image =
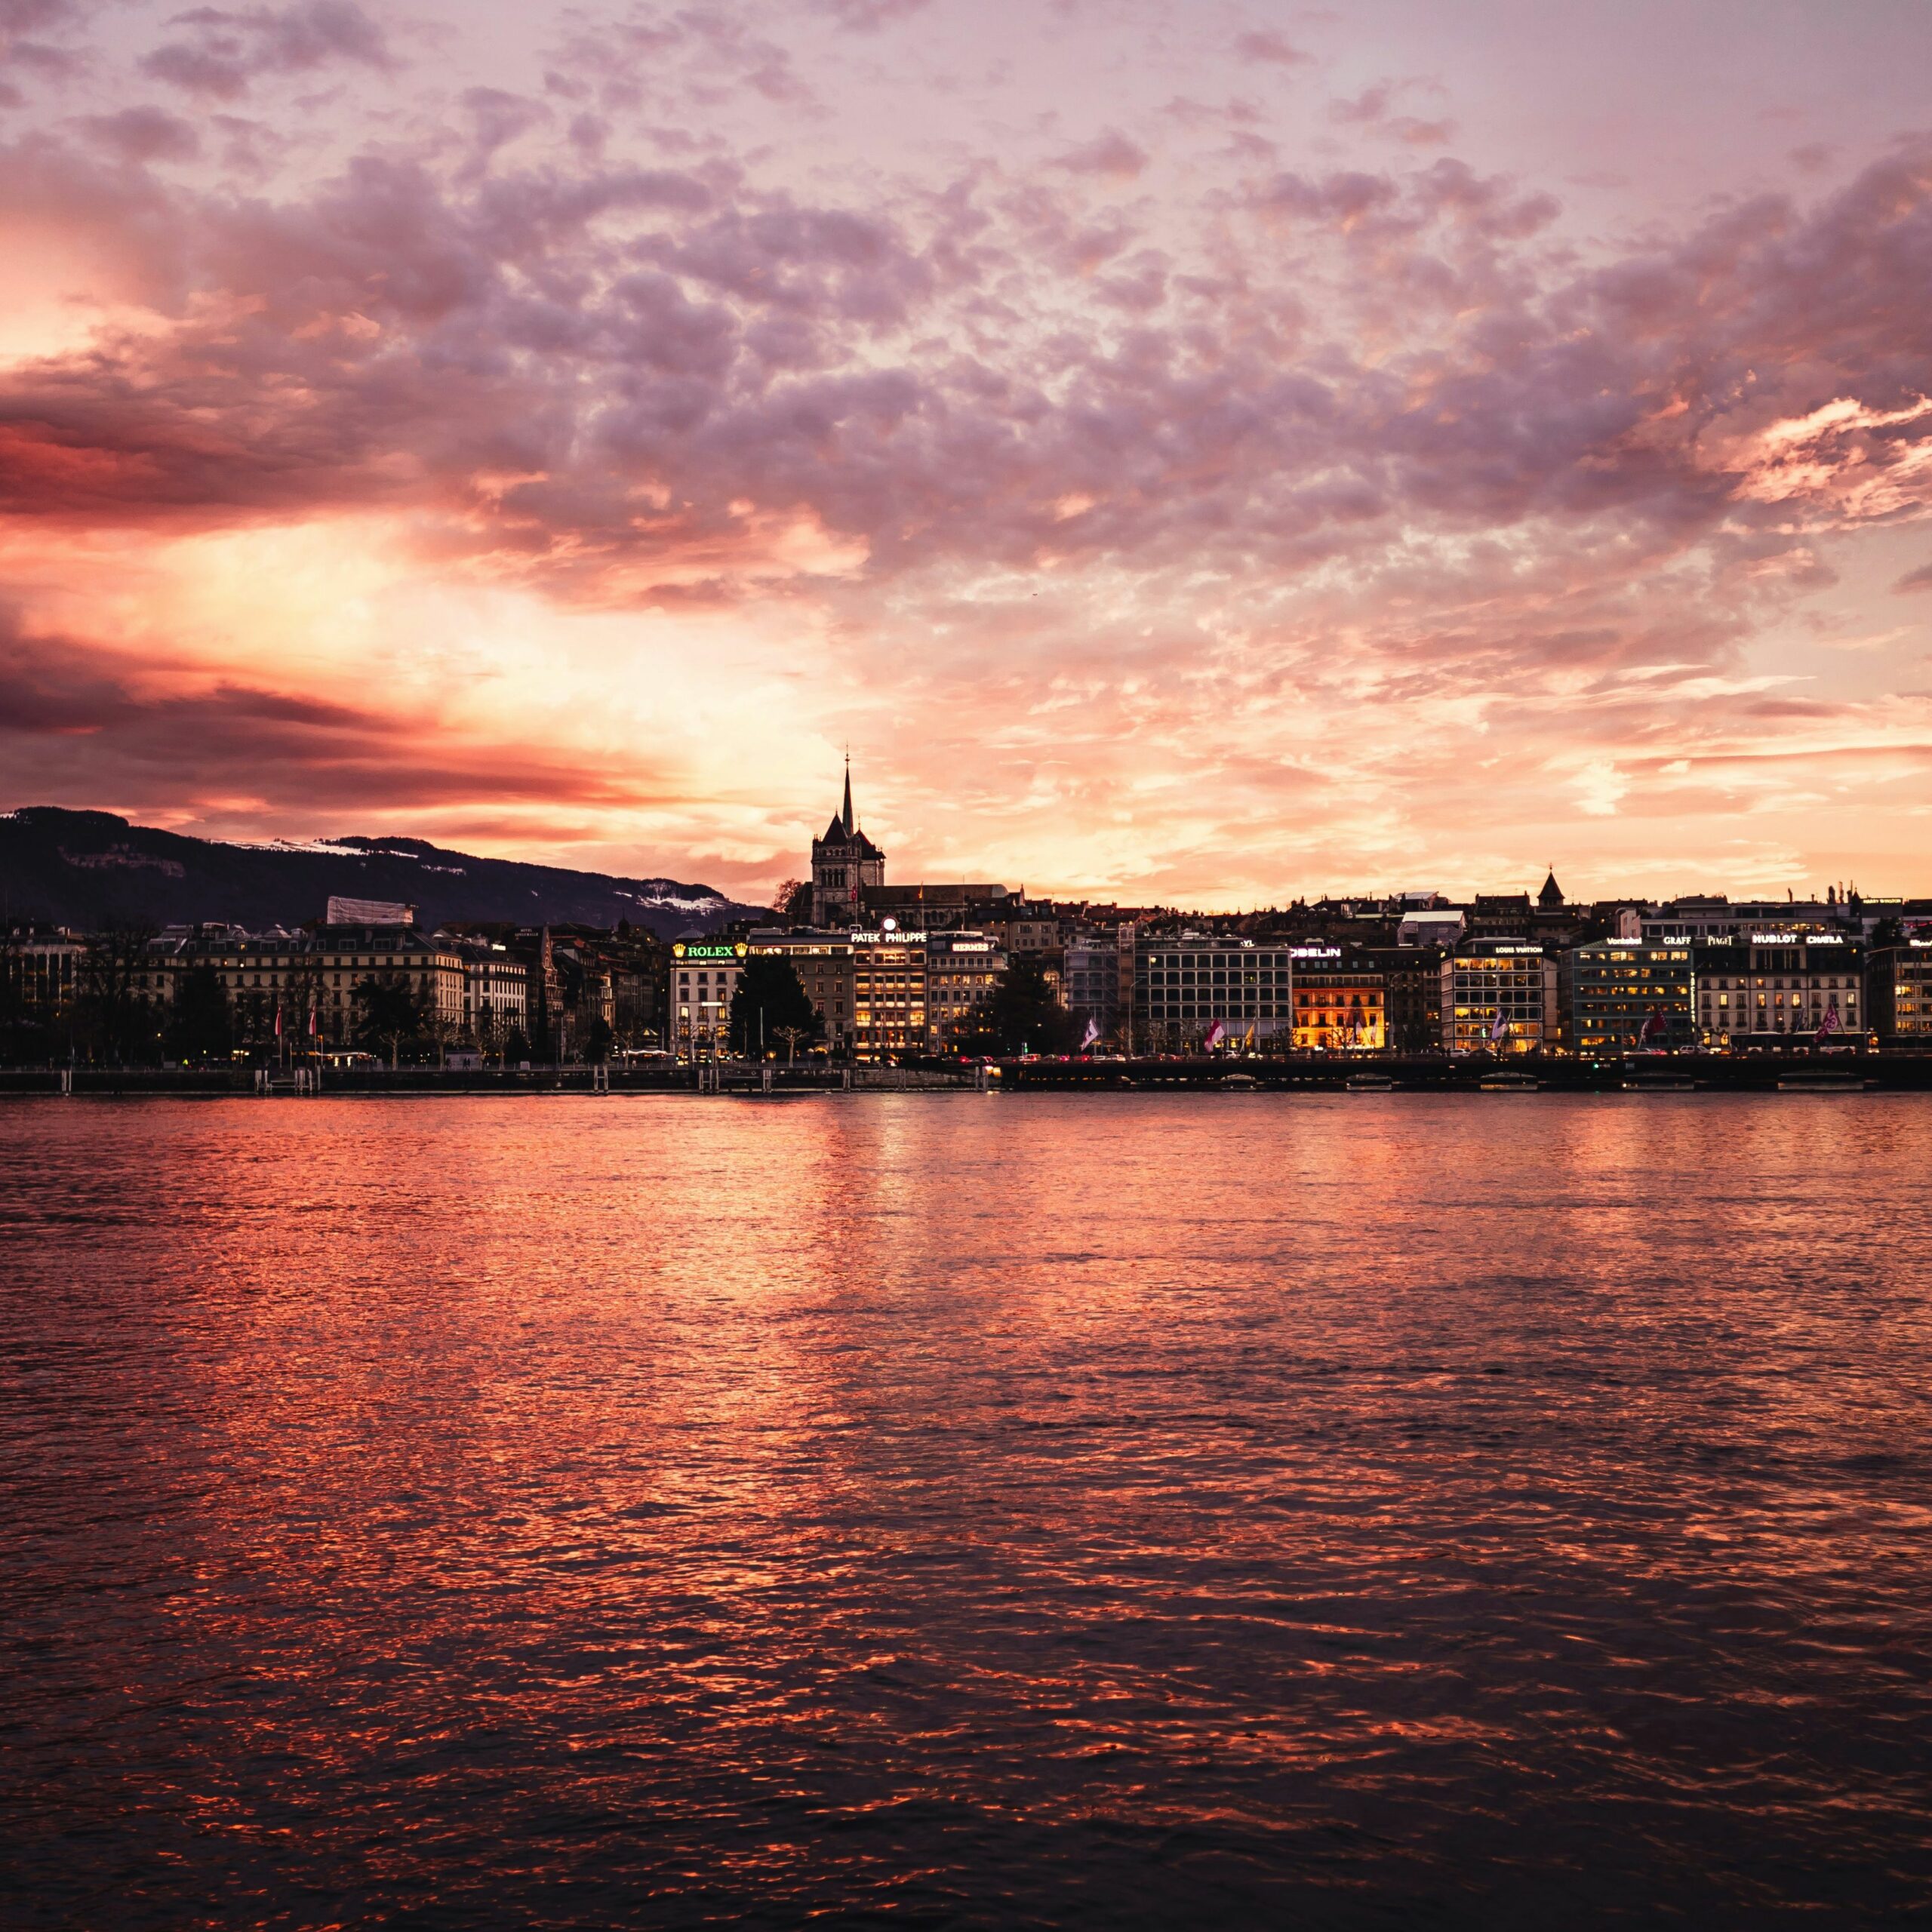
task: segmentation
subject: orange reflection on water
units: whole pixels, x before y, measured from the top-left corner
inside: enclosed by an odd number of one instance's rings
[[[20,1105],[0,1112],[9,1172],[5,1297],[9,1574],[31,1580],[3,1626],[21,1697],[15,1755],[47,1801],[12,1842],[37,1883],[84,1917],[87,1833],[146,1874],[129,1922],[266,1912],[294,1887],[345,1919],[414,1912],[667,1923],[891,1909],[992,1924],[1024,1912],[1149,1924],[1294,1908],[1529,1915],[1573,1908],[1580,1871],[1612,1914],[1674,1909],[1742,1919],[1781,1898],[1875,1923],[1905,1900],[1929,1854],[1915,1741],[1927,1717],[1932,1107],[1915,1097],[903,1097],[758,1103],[690,1099]]]

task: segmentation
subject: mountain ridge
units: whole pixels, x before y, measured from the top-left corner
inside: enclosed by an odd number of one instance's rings
[[[293,927],[322,918],[331,894],[414,903],[427,927],[459,920],[614,927],[624,918],[666,937],[690,931],[706,931],[764,909],[737,903],[710,887],[663,878],[634,878],[478,856],[412,837],[352,835],[309,841],[227,841],[139,826],[113,813],[30,804],[0,815],[0,906],[8,925],[29,919],[90,930],[112,925],[229,921],[248,928]]]

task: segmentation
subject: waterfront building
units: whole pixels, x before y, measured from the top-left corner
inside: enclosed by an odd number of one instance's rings
[[[356,989],[367,980],[404,986],[417,996],[432,1037],[443,1041],[463,1033],[469,1020],[469,971],[460,943],[445,934],[426,934],[418,928],[398,924],[324,925],[307,936],[271,933],[238,940],[198,941],[174,957],[176,974],[205,965],[214,970],[244,1035],[259,1041],[279,1036],[293,1048],[312,1041],[317,1048],[343,1046],[354,1030]]]
[[[885,854],[860,828],[854,811],[849,761],[846,769],[841,809],[832,818],[823,837],[812,841],[811,923],[814,928],[859,928],[865,923],[864,890],[884,884]]]
[[[1008,961],[1006,953],[996,939],[980,931],[929,934],[927,942],[927,1014],[930,1043],[937,1048],[952,1048],[971,1040],[980,1032],[980,1012],[991,996]]]
[[[603,929],[574,925],[545,928],[543,1017],[547,1048],[559,1063],[574,1056],[600,1057],[608,1053],[617,1038],[617,977],[612,955],[613,936]]]
[[[748,942],[720,940],[693,935],[673,943],[671,950],[668,1048],[682,1060],[722,1057],[728,1051],[731,1004],[749,947]]]
[[[29,925],[8,933],[0,961],[6,976],[8,997],[29,1020],[41,1023],[70,1011],[81,984],[89,949],[86,937],[67,928]]]
[[[469,1022],[469,967],[460,943],[446,934],[426,934],[411,925],[334,926],[325,924],[317,930],[307,956],[277,950],[277,969],[283,974],[285,989],[291,972],[295,974],[296,995],[287,1000],[285,1027],[300,1014],[301,975],[304,967],[314,985],[318,1036],[337,1041],[346,1038],[353,1020],[354,989],[366,979],[403,985],[418,995],[433,1037],[441,1041],[463,1033]]]
[[[796,929],[760,928],[747,935],[749,954],[782,957],[791,964],[820,1022],[823,1042],[827,1051],[835,1057],[847,1056],[852,1051],[856,987],[855,955],[860,941],[854,932]]]
[[[618,934],[614,944],[606,947],[606,963],[611,989],[614,1042],[620,1049],[629,1051],[660,1046],[663,1044],[664,995],[668,980],[668,949],[648,930]]]
[[[1136,940],[1131,1023],[1136,1049],[1156,1053],[1198,1051],[1207,1043],[1258,1048],[1269,1041],[1285,1048],[1293,1029],[1292,971],[1289,945],[1189,931],[1161,935],[1143,934]]]
[[[1695,990],[1700,1034],[1705,1045],[1721,1050],[1764,1050],[1862,1039],[1868,1020],[1863,1000],[1863,946],[1844,935],[1781,928],[1753,930],[1730,938],[1709,940],[1694,948]]]
[[[1292,1044],[1297,1052],[1380,1052],[1386,1048],[1386,986],[1381,974],[1346,955],[1341,946],[1315,945],[1289,948],[1294,1009]]]
[[[854,1058],[864,1062],[881,1061],[903,1053],[924,1051],[928,1045],[927,935],[922,932],[902,932],[894,927],[853,934],[853,1021],[851,1045]]]
[[[255,934],[227,924],[171,927],[149,942],[137,959],[126,963],[125,983],[136,997],[155,1007],[171,1005],[183,978],[203,968],[214,974],[242,1040],[261,1046],[279,1041],[288,1054],[342,1048],[355,1029],[357,990],[366,980],[401,986],[414,994],[428,1038],[439,1044],[482,1036],[493,1015],[505,1032],[522,1026],[528,1005],[526,967],[501,946],[386,921],[365,925],[325,924],[294,934],[278,928]]]
[[[1130,921],[1109,928],[1078,927],[1069,934],[1062,955],[1062,989],[1063,1002],[1077,1018],[1093,1022],[1102,1038],[1118,1039],[1132,1000],[1136,925]]]
[[[1518,938],[1471,939],[1460,943],[1441,961],[1440,991],[1443,1046],[1454,1055],[1483,1051],[1512,1054],[1557,1049],[1562,1032],[1557,961],[1540,943]]]
[[[1393,946],[1364,948],[1358,955],[1362,964],[1381,975],[1384,992],[1384,1028],[1387,1048],[1396,1053],[1408,1054],[1439,1052],[1444,1042],[1441,1017],[1441,964],[1447,949],[1439,944],[1399,943]]]
[[[343,1046],[354,1030],[356,989],[365,980],[401,985],[415,995],[430,1038],[441,1042],[463,1036],[471,1023],[465,944],[449,935],[398,924],[347,926],[324,924],[311,933],[291,934],[278,929],[251,936],[234,927],[214,926],[166,934],[148,949],[134,983],[140,996],[155,1004],[171,1001],[183,976],[203,968],[214,974],[242,1038],[260,1044],[279,1039],[289,1053]]]
[[[1577,947],[1562,962],[1568,991],[1571,1048],[1579,1054],[1617,1054],[1648,1048],[1677,1051],[1694,1049],[1700,1040],[1693,998],[1693,949],[1687,940],[1669,943],[1612,939]]]
[[[529,973],[525,963],[500,943],[478,940],[459,943],[464,966],[466,1023],[470,1038],[480,1045],[497,1048],[513,1034],[529,1037]]]
[[[1932,1048],[1932,934],[1915,935],[1871,955],[1868,971],[1872,1023],[1886,1046]]]
[[[1007,957],[996,940],[977,931],[903,930],[891,919],[878,928],[844,931],[760,928],[747,935],[749,952],[784,958],[792,964],[823,1024],[824,1044],[830,1054],[866,1063],[955,1045],[978,1032],[978,1013],[993,991]]]

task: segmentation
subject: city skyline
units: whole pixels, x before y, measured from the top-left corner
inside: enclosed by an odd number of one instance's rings
[[[1916,97],[1932,23],[1903,5],[1780,20],[1718,4],[1558,22],[1513,4],[1472,11],[1074,5],[1058,10],[843,0],[807,8],[368,10],[338,0],[226,12],[27,0],[0,14],[0,710],[13,795],[223,838],[390,833],[594,870],[696,878],[746,900],[795,875],[851,745],[863,822],[905,878],[1001,878],[1034,893],[1217,909],[1372,889],[1533,890],[1549,865],[1577,897],[1921,891],[1932,740],[1931,120]]]
[[[1284,893],[1240,904],[1175,899],[1138,900],[1126,892],[1096,889],[1081,894],[1034,888],[1024,880],[1002,878],[975,882],[952,877],[908,880],[869,872],[871,882],[896,892],[973,893],[977,890],[1010,896],[1014,903],[1138,909],[1214,919],[1328,906],[1388,906],[1431,898],[1441,906],[1467,907],[1481,900],[1543,899],[1555,888],[1558,903],[1574,906],[1613,906],[1660,907],[1703,902],[1770,907],[1780,903],[1780,894],[1744,891],[1735,881],[1706,879],[1691,888],[1598,892],[1586,879],[1574,891],[1561,882],[1566,868],[1553,860],[1544,865],[1542,885],[1529,878],[1355,882],[1320,893]],[[40,850],[0,862],[14,922],[63,924],[69,918],[27,875],[51,860],[59,868],[98,879],[103,867],[113,872],[180,870],[167,850],[182,851],[177,840],[206,840],[206,848],[288,854],[291,857],[404,861],[431,875],[455,869],[438,861],[458,858],[469,864],[494,855],[440,847],[392,832],[393,847],[361,834],[337,832],[313,837],[227,841],[207,838],[205,834],[121,822],[121,832],[101,826],[100,814],[70,820],[66,808],[39,807],[0,810],[0,820],[40,823]],[[774,914],[789,917],[791,892],[814,903],[802,916],[805,923],[826,924],[813,886],[823,839],[814,836],[801,841],[807,850],[793,857],[769,901],[733,901],[706,881],[693,880],[683,888],[669,878],[614,875],[561,866],[551,876],[582,878],[586,886],[627,899],[623,878],[673,894],[686,890],[712,892],[717,904],[748,910],[767,902]],[[1795,882],[1783,888],[1783,903],[1815,906],[1861,902],[1875,912],[1888,906],[1918,906],[1932,902],[1932,893],[1912,891],[1909,881],[1881,880],[1876,886],[1857,880]],[[217,918],[210,908],[196,906],[191,892],[167,916],[175,923]],[[854,811],[853,827],[881,867],[891,855],[873,845]],[[428,875],[405,888],[391,875],[395,889],[433,889]],[[57,841],[86,829],[78,848]],[[149,849],[158,832],[165,842],[160,851]],[[854,913],[850,924],[874,923]],[[131,846],[122,840],[122,831],[137,841]],[[24,867],[17,881],[11,876],[15,867]],[[697,904],[671,898],[662,903]],[[580,922],[574,912],[564,923]]]

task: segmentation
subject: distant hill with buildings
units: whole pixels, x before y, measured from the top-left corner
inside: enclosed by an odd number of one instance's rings
[[[10,925],[28,919],[94,931],[109,925],[226,921],[256,930],[320,919],[331,895],[410,903],[426,927],[457,921],[614,926],[624,919],[666,937],[689,931],[709,931],[753,911],[704,885],[661,878],[626,878],[469,855],[409,838],[345,837],[320,842],[229,843],[134,826],[116,814],[39,806],[0,815],[0,910]]]

